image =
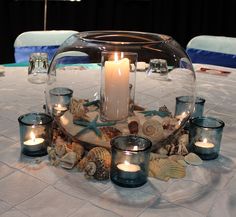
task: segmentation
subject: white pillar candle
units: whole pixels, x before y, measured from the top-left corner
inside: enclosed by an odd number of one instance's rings
[[[104,98],[105,104],[104,110],[105,108],[105,114],[108,120],[121,120],[127,117],[128,116],[129,108],[129,100],[130,96],[129,91],[129,76],[130,70],[129,59],[125,58],[118,60],[118,56],[116,52],[114,55],[114,61],[106,61],[105,64],[104,68],[105,78],[105,83]]]

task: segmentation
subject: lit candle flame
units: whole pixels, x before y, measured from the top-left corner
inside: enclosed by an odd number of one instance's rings
[[[138,146],[134,146],[133,149],[133,151],[138,151]]]
[[[207,143],[207,139],[205,137],[203,140],[203,143]]]
[[[124,162],[125,165],[130,165],[130,164],[126,159]]]
[[[114,59],[116,63],[118,60],[118,53],[116,51],[114,54]]]
[[[34,141],[35,141],[35,137],[36,138],[34,133],[32,132],[31,131],[30,136],[31,140]]]

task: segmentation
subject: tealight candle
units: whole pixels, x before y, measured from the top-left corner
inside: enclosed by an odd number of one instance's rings
[[[29,148],[28,149],[36,151],[41,149],[41,145],[39,144],[41,144],[45,141],[44,140],[43,138],[36,138],[34,133],[32,131],[30,134],[30,139],[25,141],[24,144],[25,145]]]
[[[111,178],[111,181],[120,186],[127,187],[137,187],[142,185],[147,182],[148,168],[149,158],[151,146],[152,145],[151,141],[145,138],[133,135],[129,135],[127,136],[120,136],[116,137],[111,140],[112,154]]]
[[[63,113],[69,109],[71,99],[74,91],[66,87],[56,87],[50,90],[49,91],[49,96],[47,104],[48,107],[53,116],[59,116],[63,115]]]
[[[120,177],[124,178],[125,179],[133,179],[137,177],[138,175],[138,173],[141,169],[139,165],[129,163],[128,161],[124,161],[124,163],[121,163],[117,165],[117,169],[118,168],[120,173]]]
[[[52,138],[52,121],[53,121],[52,117],[46,114],[42,113],[31,113],[20,116],[18,119],[20,128],[20,132],[21,150],[23,154],[30,156],[42,156],[47,154],[47,148],[50,144],[51,146]]]
[[[218,119],[211,117],[206,117],[202,116],[204,117],[197,117],[190,119],[190,125],[189,130],[190,140],[189,147],[190,151],[194,152],[195,153],[200,156],[202,160],[211,160],[217,158],[219,154],[224,123],[224,122]]]
[[[201,154],[208,154],[213,153],[215,145],[212,143],[208,142],[206,138],[202,141],[198,141],[194,143],[195,147],[194,146],[195,151]]]

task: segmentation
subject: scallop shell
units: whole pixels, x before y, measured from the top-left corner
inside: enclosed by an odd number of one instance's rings
[[[142,127],[142,130],[143,134],[152,138],[161,138],[163,135],[163,129],[162,125],[159,121],[151,119],[149,119],[145,121]]]
[[[68,169],[72,169],[74,167],[78,160],[77,158],[77,154],[74,152],[69,152],[66,154],[60,159],[61,163],[61,167]]]
[[[157,178],[161,180],[167,181],[171,178],[183,178],[186,174],[185,167],[180,164],[169,159],[161,159],[157,161],[157,160],[150,161],[149,168],[149,175],[153,177]]]
[[[106,149],[102,147],[96,147],[92,149],[88,152],[87,157],[88,161],[95,161],[97,159],[103,160],[104,161],[104,165],[108,168],[110,168],[111,164],[111,156],[110,152]]]
[[[85,176],[92,177],[96,179],[97,180],[105,180],[109,179],[110,173],[110,168],[107,168],[105,165],[103,160],[101,159],[97,159],[94,161],[89,161],[84,170],[85,172]]]
[[[169,157],[166,155],[159,154],[157,153],[152,153],[154,152],[150,153],[150,161],[155,160],[164,159]]]
[[[201,158],[197,155],[193,153],[190,153],[184,157],[184,160],[189,164],[194,165],[198,166],[196,165],[201,165],[203,162]]]

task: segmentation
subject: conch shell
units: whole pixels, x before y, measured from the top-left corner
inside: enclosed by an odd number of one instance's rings
[[[84,171],[86,176],[88,177],[92,177],[98,180],[104,180],[109,178],[109,174],[111,165],[111,156],[110,152],[106,149],[101,147],[95,147],[88,152],[87,156],[82,159],[78,164],[77,166],[80,171]]]
[[[104,180],[109,179],[110,172],[110,168],[108,168],[104,165],[104,161],[101,159],[97,159],[94,161],[89,161],[84,170],[85,172],[85,176],[90,177],[92,177],[96,179],[97,180]]]
[[[149,119],[144,122],[142,127],[142,131],[144,135],[154,139],[161,139],[163,136],[163,129],[162,124],[158,121],[153,119]]]

